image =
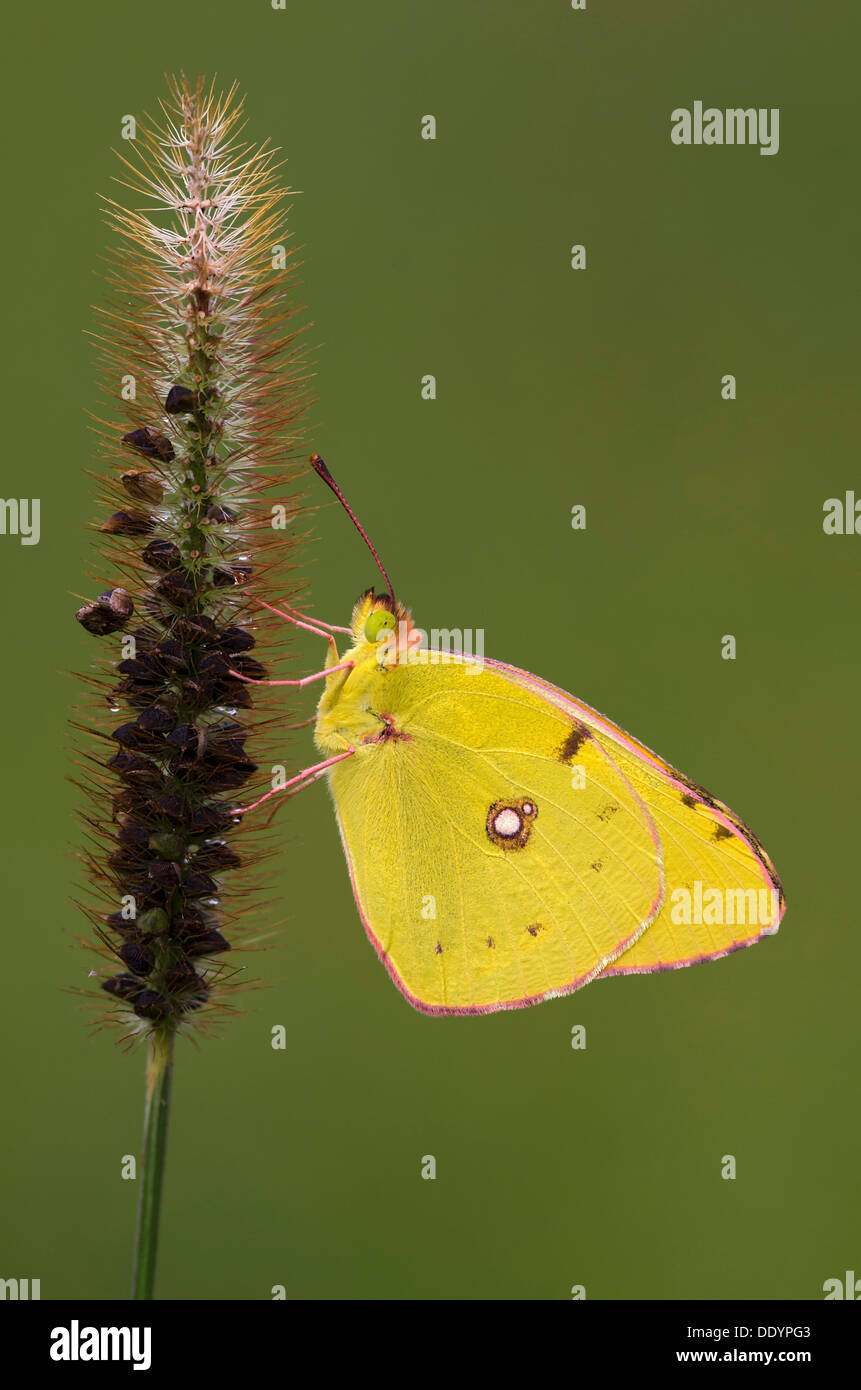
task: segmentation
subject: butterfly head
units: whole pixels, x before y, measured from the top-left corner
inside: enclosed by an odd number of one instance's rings
[[[356,646],[384,647],[388,651],[395,649],[400,642],[405,642],[413,626],[410,611],[387,593],[376,594],[374,589],[370,588],[361,595],[353,609],[351,627]]]

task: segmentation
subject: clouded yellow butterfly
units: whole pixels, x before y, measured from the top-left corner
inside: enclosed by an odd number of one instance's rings
[[[355,605],[349,630],[283,614],[328,638],[327,670],[293,685],[325,679],[314,735],[324,761],[298,775],[281,790],[295,792],[325,774],[329,780],[355,898],[369,938],[398,988],[417,1009],[433,1014],[475,1014],[518,1008],[571,992],[600,976],[669,970],[717,958],[777,931],[785,906],[780,882],[763,847],[736,814],[608,720],[546,681],[498,661],[417,646],[409,612],[395,599],[384,568],[321,458],[311,462],[342,503],[374,555],[386,583],[385,593],[365,592]],[[332,634],[348,631],[352,646],[339,658]]]

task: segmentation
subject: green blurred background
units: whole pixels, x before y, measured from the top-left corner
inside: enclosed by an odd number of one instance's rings
[[[857,485],[857,5],[784,0],[624,3],[476,0],[251,3],[87,4],[18,14],[4,90],[6,400],[3,495],[42,497],[42,543],[0,538],[5,615],[3,1117],[1,1276],[41,1278],[42,1297],[125,1297],[137,1190],[120,1178],[121,1155],[140,1152],[143,1053],[126,1056],[62,987],[83,983],[91,960],[73,946],[74,821],[64,725],[77,688],[62,672],[87,664],[94,650],[72,617],[90,548],[87,409],[99,405],[87,339],[105,239],[95,194],[110,191],[122,116],[155,108],[166,70],[213,73],[247,92],[251,136],[284,147],[290,180],[317,371],[312,439],[352,498],[420,626],[484,627],[487,653],[540,673],[596,706],[731,804],[760,834],[783,876],[790,907],[779,936],[713,965],[660,976],[614,980],[536,1009],[481,1018],[431,1019],[411,1011],[376,960],[355,912],[326,790],[320,785],[282,811],[277,896],[289,918],[274,951],[246,959],[270,982],[219,1040],[179,1049],[158,1291],[163,1298],[266,1299],[278,1283],[295,1299],[567,1298],[576,1283],[592,1298],[821,1298],[823,1280],[861,1266],[858,1187],[857,1006],[861,946],[852,867],[857,850],[858,537],[823,535],[822,502]],[[340,623],[376,572],[344,517],[326,506],[307,560],[316,612]],[[780,152],[671,145],[670,111],[698,100],[718,106],[780,107]],[[569,269],[571,244],[587,245],[587,271]],[[570,530],[572,504],[588,506],[586,533]],[[423,373],[438,377],[437,401],[419,398]],[[720,660],[722,634],[737,636],[738,660]],[[737,375],[738,400],[721,400],[722,374]],[[422,1155],[436,1155],[437,1181],[420,1179]],[[587,1050],[571,1050],[571,1025],[586,1025]],[[435,143],[418,136],[425,113],[439,122]],[[275,1023],[287,1026],[287,1051],[269,1047]],[[737,1180],[720,1179],[722,1155],[737,1157]]]

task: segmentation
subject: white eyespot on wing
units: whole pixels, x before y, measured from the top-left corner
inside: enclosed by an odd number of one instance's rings
[[[520,817],[515,809],[511,807],[506,807],[499,811],[493,819],[493,827],[497,835],[504,837],[512,837],[519,834],[522,822]]]

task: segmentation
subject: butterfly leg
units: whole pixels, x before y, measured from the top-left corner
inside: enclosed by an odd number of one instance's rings
[[[269,611],[284,619],[297,627],[308,631],[327,640],[329,644],[329,652],[327,664],[330,668],[338,662],[338,653],[333,631],[350,632],[350,629],[336,628],[319,620],[308,621],[293,612],[277,608],[256,597],[255,601]]]
[[[315,681],[324,679],[336,671],[353,669],[354,663],[350,661],[344,661],[300,679],[272,680],[258,679],[245,676],[231,667],[228,674],[247,683],[268,687],[287,686],[296,688],[305,686]]]
[[[297,774],[282,786],[271,790],[255,801],[244,807],[231,808],[231,815],[243,815],[259,806],[264,802],[283,793],[294,795],[321,778],[329,768],[355,753],[355,749],[347,743],[345,751],[304,770]]]
[[[352,636],[352,630],[343,626],[333,625],[316,618],[306,618],[301,615],[297,615],[293,609],[279,609],[256,597],[255,601],[269,611],[281,617],[296,626],[315,633],[332,641],[330,633],[339,632]]]

